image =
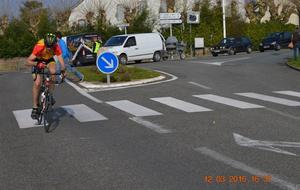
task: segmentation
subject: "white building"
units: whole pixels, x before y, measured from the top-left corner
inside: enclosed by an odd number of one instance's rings
[[[106,13],[106,18],[111,24],[116,25],[123,22],[124,14],[124,9],[122,8],[124,5],[130,7],[141,5],[146,3],[151,15],[158,20],[160,11],[166,11],[166,0],[84,0],[75,8],[74,8],[70,16],[69,21],[70,25],[76,24],[80,24],[81,22],[85,22],[86,18],[86,13],[89,11],[93,12],[97,12],[96,10],[100,7],[104,9]],[[176,12],[181,12],[185,9],[187,10],[191,10],[195,1],[196,0],[175,0],[175,6]],[[297,25],[298,23],[298,16],[292,13],[289,23]],[[242,15],[246,14],[243,7],[244,7],[245,0],[239,0],[239,5]],[[267,11],[265,16],[262,21],[268,20],[270,15]],[[286,1],[284,0],[274,0],[278,2],[281,1]],[[226,0],[227,4],[231,0]]]

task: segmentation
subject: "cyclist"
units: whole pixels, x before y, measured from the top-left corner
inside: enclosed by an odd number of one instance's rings
[[[27,65],[33,67],[33,73],[35,73],[35,77],[34,79],[32,92],[33,98],[33,107],[31,115],[32,120],[33,119],[37,119],[39,114],[38,105],[39,92],[41,85],[41,76],[38,74],[36,74],[37,71],[46,68],[44,67],[48,67],[49,71],[51,74],[55,74],[56,73],[56,69],[55,62],[53,57],[56,56],[61,66],[61,71],[65,77],[65,68],[64,61],[62,57],[62,52],[58,44],[57,45],[57,40],[55,35],[51,33],[47,33],[44,38],[44,39],[39,40],[35,46],[31,54],[27,59]],[[54,84],[52,82],[49,90],[53,93],[54,88]],[[55,75],[52,75],[50,80],[55,81]],[[55,102],[53,98],[50,98],[53,100],[52,103],[53,105]]]

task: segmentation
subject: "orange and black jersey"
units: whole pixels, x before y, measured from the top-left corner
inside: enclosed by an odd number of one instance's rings
[[[58,44],[55,44],[55,46],[49,49],[48,47],[47,49],[44,41],[43,38],[41,41],[40,39],[36,45],[35,45],[33,50],[32,53],[34,55],[38,58],[36,59],[46,60],[50,60],[54,55],[59,56],[63,53],[62,52]]]

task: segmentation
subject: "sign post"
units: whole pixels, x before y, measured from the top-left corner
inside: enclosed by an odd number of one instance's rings
[[[127,27],[129,27],[129,24],[127,23],[122,23],[117,25],[118,27],[123,29],[124,28],[125,35],[127,35]]]
[[[182,22],[181,18],[181,14],[179,13],[160,13],[160,23],[161,25],[165,24],[169,24],[170,26],[170,36],[174,35],[172,33],[172,24],[181,24]]]
[[[190,37],[189,39],[190,43],[190,51],[191,57],[193,53],[192,48],[192,41],[191,37],[192,29],[192,24],[199,24],[200,20],[200,12],[191,11],[187,13],[187,23],[190,24],[189,32],[190,34],[189,33]]]
[[[118,57],[112,53],[108,52],[104,52],[98,56],[96,64],[99,71],[105,74],[107,74],[107,83],[109,86],[110,82],[110,74],[114,73],[117,70],[119,63]]]

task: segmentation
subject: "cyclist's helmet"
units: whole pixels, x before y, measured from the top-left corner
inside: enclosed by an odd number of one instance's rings
[[[58,42],[57,41],[56,35],[51,33],[47,33],[44,39],[45,44],[47,48],[51,48],[55,46],[54,45]]]

